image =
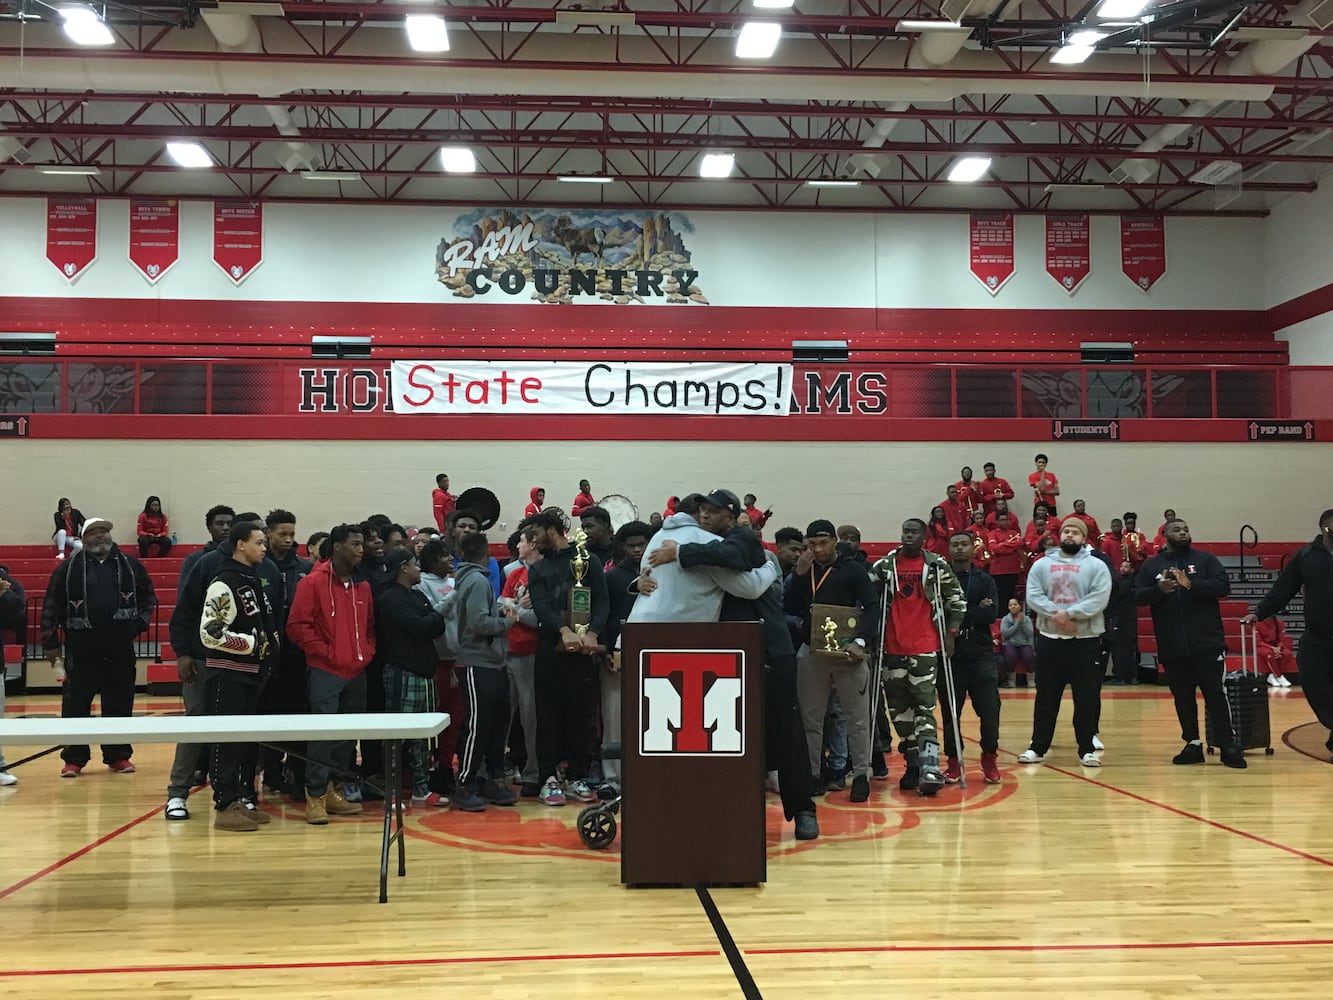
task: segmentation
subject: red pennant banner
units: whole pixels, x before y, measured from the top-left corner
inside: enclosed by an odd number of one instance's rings
[[[97,200],[90,197],[49,197],[47,208],[46,258],[71,282],[75,281],[97,258]]]
[[[262,205],[258,202],[214,202],[214,261],[236,285],[240,285],[262,261]]]
[[[970,218],[970,250],[969,255],[971,272],[993,296],[1011,278],[1015,270],[1014,237],[1014,217],[1012,213],[971,213]]]
[[[129,210],[129,260],[150,284],[154,284],[178,261],[179,247],[179,208],[176,199],[131,198]]]
[[[1046,215],[1046,272],[1072,295],[1091,272],[1090,248],[1090,216],[1085,213],[1061,213]]]
[[[1166,274],[1166,254],[1164,217],[1159,215],[1123,215],[1121,219],[1121,252],[1123,273],[1146,293]]]

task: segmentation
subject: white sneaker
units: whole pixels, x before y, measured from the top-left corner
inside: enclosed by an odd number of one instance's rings
[[[1101,740],[1099,734],[1095,734],[1092,738],[1092,744],[1095,751],[1105,751],[1105,746]]]
[[[1279,678],[1280,683],[1283,688],[1288,688],[1292,687],[1292,682],[1284,675]]]
[[[11,786],[17,784],[18,780],[16,777],[6,770],[0,770],[0,786]]]
[[[1090,752],[1085,754],[1081,758],[1081,764],[1086,767],[1101,767],[1103,762],[1094,753]]]
[[[1273,674],[1269,674],[1267,680],[1268,687],[1279,688],[1283,686],[1281,678]]]
[[[1019,755],[1017,762],[1027,764],[1038,764],[1044,762],[1044,755],[1038,753],[1034,750],[1030,748]]]

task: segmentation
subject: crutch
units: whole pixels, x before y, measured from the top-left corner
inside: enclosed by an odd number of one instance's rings
[[[942,597],[937,585],[932,596],[933,611],[939,640],[939,656],[945,672],[946,694],[954,720],[954,738],[956,755],[960,766],[959,788],[965,789],[967,785],[963,763],[963,748],[961,732],[961,711],[955,696],[955,686],[951,658],[946,652],[945,643],[945,618]]]
[[[877,723],[878,710],[882,704],[889,723],[889,732],[885,735],[889,742],[889,753],[892,754],[896,735],[882,683],[883,675],[884,643],[883,639],[887,624],[890,581],[884,579],[881,583],[879,638],[878,648],[874,656],[872,687],[872,696],[869,700],[870,726],[872,757]]]

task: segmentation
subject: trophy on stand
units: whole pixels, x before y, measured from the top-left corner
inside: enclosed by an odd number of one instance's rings
[[[592,591],[583,582],[590,559],[589,553],[586,547],[586,534],[581,528],[574,531],[573,542],[575,553],[571,561],[571,567],[574,583],[569,592],[567,613],[568,625],[574,633],[581,636],[587,633],[592,617]]]
[[[827,663],[847,664],[849,660],[846,647],[856,639],[861,613],[860,608],[816,603],[812,608],[810,652],[815,656]]]

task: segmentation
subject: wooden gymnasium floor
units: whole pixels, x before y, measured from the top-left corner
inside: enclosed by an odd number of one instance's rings
[[[19,786],[0,790],[0,997],[232,1000],[258,992],[294,1000],[448,995],[461,998],[966,997],[1328,997],[1333,964],[1333,770],[1282,743],[1280,735],[1312,718],[1299,691],[1271,698],[1276,756],[1253,755],[1246,772],[1170,765],[1179,734],[1165,690],[1106,691],[1103,721],[1106,767],[1085,771],[1075,762],[1067,703],[1048,766],[1021,768],[1013,758],[1026,744],[1032,702],[1025,692],[1005,697],[1002,717],[1003,785],[947,789],[934,801],[901,795],[894,782],[876,783],[868,806],[851,807],[843,791],[821,805],[822,840],[798,847],[772,811],[769,881],[763,888],[715,890],[716,923],[693,890],[623,890],[614,855],[583,851],[571,827],[576,811],[527,802],[512,810],[411,817],[407,879],[393,879],[389,904],[376,903],[378,823],[374,817],[309,828],[298,811],[269,803],[275,822],[251,835],[213,832],[204,796],[190,822],[166,824],[161,813],[170,747],[142,746],[135,776],[113,775],[95,763],[81,780],[60,780],[54,754],[18,767]],[[52,712],[52,698],[13,698],[9,714]],[[709,803],[681,801],[698,813],[701,837],[710,829]],[[140,698],[140,710],[171,711],[171,701]]]

